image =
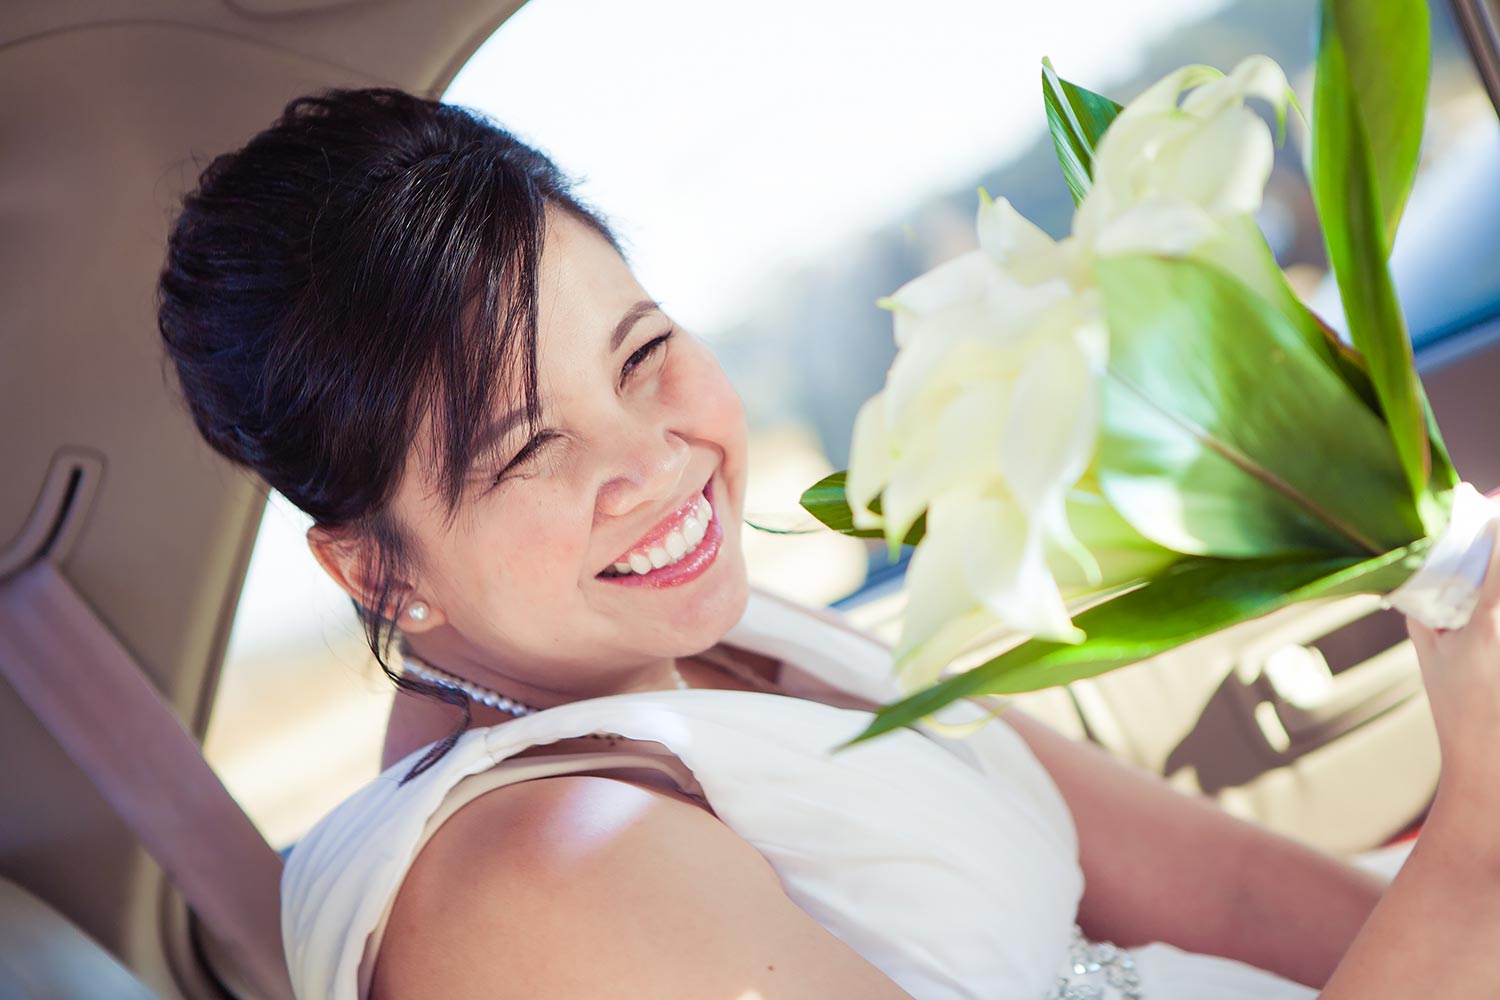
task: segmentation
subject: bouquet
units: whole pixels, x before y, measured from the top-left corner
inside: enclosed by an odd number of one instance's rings
[[[1456,475],[1421,385],[1386,259],[1417,167],[1429,68],[1428,12],[1422,0],[1325,0],[1320,18],[1309,179],[1353,344],[1349,346],[1295,296],[1254,221],[1289,108],[1302,115],[1282,69],[1260,55],[1224,73],[1202,65],[1177,69],[1125,106],[1059,78],[1043,59],[1043,102],[1063,174],[1076,204],[1070,236],[1055,242],[1006,202],[979,192],[978,249],[935,267],[879,303],[893,313],[897,353],[884,387],[859,410],[847,469],[814,485],[801,497],[804,508],[833,529],[915,546],[906,577],[908,604],[895,661],[905,698],[883,708],[856,742],[928,715],[960,697],[1028,691],[1098,675],[1301,600],[1373,593],[1436,628],[1466,622],[1500,521],[1500,508]],[[1001,632],[1030,637],[985,663],[945,678],[942,669],[986,636]],[[1275,113],[1277,137],[1248,101],[1264,101]]]

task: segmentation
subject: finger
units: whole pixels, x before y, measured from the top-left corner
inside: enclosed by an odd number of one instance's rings
[[[1408,633],[1413,643],[1417,648],[1420,655],[1433,646],[1435,639],[1433,632],[1416,618],[1411,615],[1404,615]]]
[[[1490,555],[1479,590],[1479,605],[1484,606],[1500,604],[1500,536],[1500,517],[1488,524],[1484,535],[1489,539]]]

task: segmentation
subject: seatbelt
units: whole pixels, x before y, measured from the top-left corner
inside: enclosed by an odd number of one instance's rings
[[[155,859],[213,939],[213,950],[229,962],[226,971],[265,1000],[290,1000],[292,992],[280,935],[279,885],[282,863],[204,760],[199,745],[128,652],[54,565],[42,559],[0,584],[0,673]]]

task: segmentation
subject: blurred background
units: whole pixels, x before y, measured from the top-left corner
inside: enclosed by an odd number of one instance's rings
[[[1314,0],[1157,0],[1150,5],[1095,2],[1027,4],[978,0],[927,0],[924,4],[786,0],[735,6],[679,0],[531,0],[482,46],[454,80],[444,100],[481,110],[550,154],[619,230],[639,279],[677,322],[712,345],[747,404],[752,432],[748,517],[758,525],[795,533],[813,526],[796,505],[802,489],[846,462],[851,423],[860,403],[880,388],[894,352],[889,316],[873,303],[916,275],[972,247],[979,186],[1004,197],[1054,237],[1067,234],[1073,209],[1047,133],[1040,92],[1040,60],[1047,55],[1062,76],[1124,102],[1172,68],[1195,61],[1227,70],[1247,54],[1267,53],[1285,68],[1305,107],[1310,108],[1316,7]],[[269,840],[291,843],[336,802],[374,775],[392,688],[371,660],[349,604],[307,554],[304,516],[272,495],[254,552],[204,744],[210,760]],[[1500,311],[1500,128],[1446,4],[1434,4],[1431,94],[1420,175],[1392,263],[1414,279],[1400,286],[1417,344],[1427,343]],[[902,561],[888,562],[883,549],[821,531],[781,535],[746,527],[745,541],[754,583],[801,601],[864,608],[863,623],[890,635],[899,611]],[[1281,147],[1259,222],[1294,286],[1337,326],[1337,308],[1303,171],[1307,134],[1294,120]],[[1455,249],[1476,266],[1449,267]]]

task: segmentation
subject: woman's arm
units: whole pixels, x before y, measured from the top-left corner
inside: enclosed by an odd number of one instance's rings
[[[1332,856],[1225,813],[1213,802],[1179,793],[1159,777],[1117,759],[1095,745],[1073,741],[1014,708],[999,716],[1011,723],[1053,777],[1075,818],[1086,885],[1078,920],[1087,935],[1128,947],[1159,940],[1187,950],[1238,959],[1314,987],[1322,987],[1380,898],[1385,882]]]
[[[1500,806],[1492,789],[1484,800],[1440,793],[1415,847],[1320,996],[1325,1000],[1402,1000],[1415,997],[1500,997],[1496,968],[1500,930]]]
[[[1436,724],[1444,771],[1433,810],[1412,852],[1324,991],[1323,1000],[1393,1000],[1412,997],[1500,996],[1496,966],[1497,944],[1500,940],[1500,544],[1496,542],[1473,618],[1465,628],[1435,632],[1408,617],[1407,625],[1417,651]]]

